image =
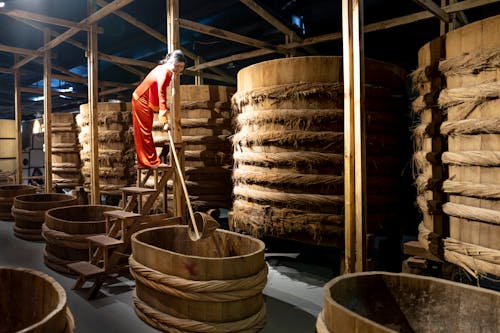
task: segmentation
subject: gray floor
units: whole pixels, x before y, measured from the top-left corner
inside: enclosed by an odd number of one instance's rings
[[[86,300],[83,293],[70,290],[74,281],[73,277],[57,273],[44,265],[42,252],[44,248],[44,242],[31,242],[20,239],[14,236],[12,230],[12,222],[6,222],[0,221],[0,265],[32,268],[46,273],[54,278],[63,286],[66,291],[68,299],[67,303],[74,315],[77,333],[105,332],[136,333],[158,332],[139,319],[134,312],[131,295],[134,287],[134,280],[121,276],[104,285],[96,299]],[[264,291],[267,308],[267,323],[262,333],[280,332],[295,333],[301,333],[314,332],[316,317],[322,307],[322,287],[331,277],[329,271],[323,268],[305,264],[290,264],[294,260],[278,257],[268,257],[267,262],[269,266],[268,282]]]

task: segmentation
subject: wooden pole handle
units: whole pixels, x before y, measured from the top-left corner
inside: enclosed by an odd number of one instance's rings
[[[169,137],[170,143],[172,150],[172,154],[174,158],[176,171],[182,186],[185,197],[187,204],[190,217],[191,223],[193,227],[196,237],[197,240],[200,239],[200,236],[196,223],[189,196],[184,179],[184,178],[180,169],[180,165],[175,147],[173,138],[170,129],[168,129],[167,132]]]

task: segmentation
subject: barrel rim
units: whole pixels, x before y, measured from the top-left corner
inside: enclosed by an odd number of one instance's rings
[[[37,187],[31,185],[25,184],[8,184],[6,185],[0,185],[0,191],[12,190],[29,189],[37,189]]]
[[[131,237],[131,244],[135,243],[147,248],[150,250],[154,250],[163,253],[167,253],[170,255],[175,255],[187,258],[197,259],[209,261],[215,261],[220,262],[221,260],[225,260],[237,258],[248,258],[254,256],[259,253],[265,251],[265,243],[261,240],[250,236],[237,233],[221,229],[217,229],[213,232],[215,233],[219,232],[249,239],[251,241],[255,241],[258,245],[258,249],[250,253],[235,256],[215,257],[205,257],[201,256],[189,255],[158,247],[138,240],[137,237],[144,233],[151,232],[159,231],[160,229],[181,228],[186,229],[189,227],[186,225],[174,225],[170,226],[164,226],[152,228],[145,229],[134,233]],[[187,229],[186,234],[187,236]]]
[[[376,327],[386,332],[398,332],[391,329],[365,317],[345,307],[333,299],[330,291],[333,286],[343,280],[351,279],[366,276],[382,276],[401,277],[413,280],[426,280],[435,283],[452,286],[460,288],[473,290],[476,292],[487,294],[494,296],[500,297],[500,293],[487,289],[461,283],[446,280],[427,276],[423,276],[405,273],[396,273],[381,271],[371,271],[367,272],[350,273],[338,276],[326,283],[323,288],[323,298],[325,303],[332,307],[340,310],[347,314],[348,314],[365,323]]]
[[[18,267],[4,266],[0,266],[0,270],[10,270],[17,271],[29,274],[34,275],[46,281],[53,287],[59,298],[59,301],[55,308],[50,312],[42,319],[18,331],[19,333],[26,332],[30,332],[36,328],[45,324],[54,318],[58,314],[67,309],[67,297],[66,293],[64,289],[55,279],[48,275],[40,271],[35,270],[30,268]]]
[[[14,200],[19,201],[24,203],[28,203],[32,202],[37,203],[60,202],[62,203],[76,199],[77,199],[77,197],[70,195],[62,193],[36,193],[32,194],[24,194],[16,196]],[[66,198],[66,200],[45,201],[33,201],[23,200],[29,197],[35,197],[48,196],[48,195],[56,197]]]
[[[45,214],[46,218],[48,217],[56,221],[62,222],[65,223],[75,223],[88,222],[90,221],[82,220],[70,220],[62,219],[52,215],[52,212],[56,210],[70,209],[87,207],[87,208],[94,207],[104,207],[111,208],[108,210],[121,210],[121,208],[117,206],[103,205],[71,205],[69,206],[65,206],[52,208],[46,211]],[[104,220],[100,220],[92,221],[90,222],[97,223],[103,223],[105,222],[105,218],[102,219]]]

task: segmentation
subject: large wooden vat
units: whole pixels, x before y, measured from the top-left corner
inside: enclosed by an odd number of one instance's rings
[[[0,119],[0,145],[2,148],[0,151],[0,173],[4,173],[8,174],[15,171],[17,167],[16,164],[17,149],[16,132],[16,124],[15,120]]]
[[[420,157],[419,175],[421,184],[419,202],[424,218],[419,228],[419,237],[423,245],[427,247],[435,254],[472,272],[488,273],[500,276],[500,164],[500,128],[499,121],[500,99],[500,40],[498,36],[500,29],[500,15],[479,21],[448,33],[443,37],[427,44],[419,51],[420,67],[417,71],[417,87],[430,86],[432,82],[441,81],[441,85],[433,84],[432,89],[424,90],[413,106],[415,111],[421,115],[421,131],[416,155]],[[435,136],[441,136],[442,142],[437,146]],[[436,117],[437,112],[445,116]],[[437,105],[438,109],[431,107]]]
[[[56,333],[70,333],[74,332],[74,322],[73,317],[67,305],[67,299],[65,291],[59,283],[49,276],[41,272],[25,268],[19,268],[0,266],[0,333],[17,332]]]
[[[233,133],[231,121],[231,97],[236,89],[232,87],[209,85],[181,85],[180,95],[181,99],[181,114],[182,140],[184,145],[186,184],[194,210],[205,211],[211,209],[231,207],[231,200],[232,184],[231,180],[232,152],[231,142],[229,138]],[[153,138],[158,145],[168,141],[168,136],[160,122],[154,121]],[[169,202],[172,202],[172,197],[169,197]],[[160,147],[158,153],[162,152]],[[170,189],[172,184],[168,183]]]
[[[72,273],[65,265],[79,261],[88,261],[89,257],[88,242],[87,237],[105,233],[105,218],[103,214],[106,211],[118,209],[114,206],[96,205],[73,205],[75,206],[58,207],[47,210],[45,216],[45,222],[42,226],[42,235],[46,242],[44,254],[44,261],[47,266],[57,271],[67,273]]]
[[[99,171],[99,186],[102,193],[115,194],[120,194],[119,188],[131,185],[135,182],[135,170],[134,166],[135,156],[135,151],[133,141],[133,134],[131,112],[131,103],[100,102],[97,106],[98,127]],[[88,191],[90,184],[91,167],[90,158],[90,144],[91,135],[90,130],[88,104],[82,104],[80,107],[80,113],[76,119],[80,130],[79,139],[83,146],[80,155],[83,162],[82,173],[84,177],[84,186]]]
[[[342,57],[298,57],[268,61],[247,67],[238,73],[238,91],[233,98],[233,108],[239,113],[235,120],[237,128],[233,138],[234,154],[234,201],[230,221],[231,230],[248,232],[256,236],[271,236],[342,248],[344,239],[343,130],[343,112]],[[385,237],[392,232],[397,235],[401,221],[401,173],[404,163],[405,137],[404,72],[393,65],[366,59],[367,152],[368,194],[368,232],[373,235]]]
[[[12,220],[13,218],[11,211],[15,197],[19,195],[28,194],[32,194],[36,193],[36,187],[29,185],[2,185],[0,188],[0,220]]]
[[[500,293],[489,290],[440,279],[401,273],[368,272],[343,275],[332,280],[324,286],[324,307],[317,320],[316,328],[318,333],[364,333],[413,332],[417,333],[432,332],[466,333],[473,332],[493,333],[500,331]]]
[[[149,229],[135,233],[132,237],[132,255],[129,260],[130,270],[136,281],[136,288],[134,300],[135,310],[139,317],[153,327],[168,332],[257,332],[264,326],[266,315],[262,292],[267,280],[267,267],[264,260],[264,243],[257,239],[222,230],[216,230],[212,236],[195,242],[191,241],[187,233],[187,226],[169,226]]]
[[[45,212],[50,209],[65,206],[76,205],[78,200],[78,199],[70,195],[55,193],[50,193],[48,194],[37,194],[19,195],[14,198],[12,209],[12,214],[15,220],[14,229],[14,233],[17,237],[28,240],[43,240],[41,233],[43,224],[45,219]]]
[[[82,163],[80,157],[80,151],[82,148],[79,142],[78,137],[79,130],[76,125],[75,114],[74,113],[53,113],[52,118],[51,138],[52,140],[52,174],[53,186],[56,188],[74,188],[83,184],[83,180],[81,172]]]

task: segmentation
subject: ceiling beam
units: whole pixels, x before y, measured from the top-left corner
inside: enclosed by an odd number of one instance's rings
[[[115,0],[107,6],[99,10],[92,14],[84,20],[80,21],[77,28],[71,28],[54,39],[45,44],[45,45],[37,50],[39,52],[44,52],[53,48],[69,38],[79,32],[83,27],[96,22],[115,11],[133,1],[134,0]],[[36,58],[38,56],[30,56],[15,64],[13,68],[17,69],[23,66]]]
[[[444,10],[431,0],[412,0],[436,16],[441,20],[447,23],[451,22],[451,16],[447,13]]]
[[[13,70],[9,68],[1,68],[0,66],[0,73],[5,74],[12,74],[13,72]]]
[[[24,55],[31,56],[37,56],[41,55],[41,52],[40,52],[33,50],[15,47],[10,46],[2,44],[0,44],[0,52],[7,52],[11,53]]]
[[[81,98],[85,98],[86,99],[88,97],[87,94],[78,93],[72,92],[60,92],[55,90],[51,90],[51,95],[64,95]],[[22,87],[21,86],[20,91],[24,93],[30,93],[44,96],[44,90],[40,88]]]
[[[209,35],[226,40],[228,40],[250,46],[258,48],[262,48],[271,50],[279,53],[287,54],[290,52],[284,48],[280,46],[273,45],[269,43],[258,40],[241,35],[221,29],[205,25],[192,21],[184,19],[179,19],[179,23],[180,27],[186,29],[199,32],[205,34]]]
[[[434,15],[427,11],[423,11],[396,18],[365,25],[363,29],[365,33],[383,30],[399,26],[416,22],[434,17]],[[258,50],[234,55],[203,63],[196,66],[192,66],[186,69],[195,71],[228,63],[234,61],[258,57],[267,54],[274,53],[267,50]],[[336,32],[312,37],[304,39],[302,42],[293,42],[291,43],[278,45],[279,47],[290,48],[295,48],[330,41],[339,40],[343,37],[341,32]],[[443,10],[448,14],[462,11],[498,2],[500,2],[500,0],[466,0],[443,7]]]
[[[290,37],[294,41],[301,41],[302,39],[293,31],[263,8],[253,0],[241,0],[239,1],[248,7],[248,8],[252,10],[258,15],[285,35]]]
[[[79,28],[82,30],[87,30],[90,28],[87,26],[80,26],[79,23],[63,19],[51,17],[31,12],[15,9],[0,9],[0,14],[3,14],[13,18],[18,18],[31,20],[49,24],[61,26],[69,28]],[[104,31],[101,27],[99,32],[101,33]]]

